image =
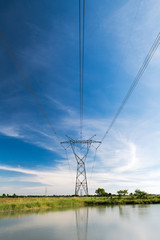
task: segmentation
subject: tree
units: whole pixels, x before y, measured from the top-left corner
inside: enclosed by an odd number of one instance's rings
[[[142,191],[138,189],[136,189],[134,195],[140,198],[144,198],[147,197],[148,193],[147,193],[144,191]]]
[[[135,194],[131,193],[129,195],[131,199],[134,199],[134,195]]]
[[[128,194],[128,190],[123,190],[123,194],[124,196]]]
[[[99,188],[94,192],[99,196],[105,196],[106,194],[105,190],[103,188]]]
[[[3,192],[2,197],[6,197],[6,194],[4,193]]]
[[[121,190],[117,191],[117,193],[119,196],[123,196],[121,195],[125,196],[127,193],[128,195],[128,190]]]

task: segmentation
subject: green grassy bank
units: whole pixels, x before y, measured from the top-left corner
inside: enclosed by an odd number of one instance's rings
[[[131,204],[155,204],[160,203],[160,195],[148,195],[147,197],[143,198],[138,198],[135,196],[124,196],[118,197],[120,196],[99,197],[18,197],[12,198],[14,197],[8,197],[0,198],[0,212],[12,211],[19,210],[40,209],[51,208],[74,207],[90,206],[103,205],[110,205]]]
[[[122,197],[117,196],[105,197],[101,197],[89,198],[85,200],[85,206],[105,205],[118,205],[135,204],[156,204],[160,203],[160,195],[148,195],[148,196],[143,198],[139,198],[135,196],[120,196]]]
[[[71,207],[79,207],[84,206],[84,202],[81,198],[77,197],[76,198],[72,197],[16,197],[14,198],[8,197],[4,198],[0,198],[0,212],[7,211],[23,210],[36,209],[54,208]]]

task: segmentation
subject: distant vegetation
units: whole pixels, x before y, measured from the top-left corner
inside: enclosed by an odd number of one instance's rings
[[[100,205],[110,205],[131,204],[151,204],[160,203],[160,195],[152,195],[138,189],[136,189],[134,193],[132,193],[128,194],[128,190],[121,190],[117,191],[117,195],[112,194],[110,193],[106,193],[104,189],[103,188],[99,188],[95,191],[96,195],[79,197],[77,196],[22,196],[18,196],[14,193],[12,196],[4,194],[0,197],[0,212],[13,211],[21,210],[38,209],[54,208],[71,207],[93,206]]]
[[[121,196],[123,195],[124,196],[128,194],[128,190],[121,190],[117,191],[118,195]]]
[[[139,198],[144,198],[148,196],[149,194],[145,192],[138,189],[136,189],[134,193],[130,193],[129,196],[137,196]],[[102,188],[98,188],[95,192],[96,195],[102,197],[107,196],[105,197],[112,195],[111,193],[106,193],[104,189]],[[121,190],[117,191],[117,193],[119,197],[128,195],[128,190],[124,189],[125,190]]]

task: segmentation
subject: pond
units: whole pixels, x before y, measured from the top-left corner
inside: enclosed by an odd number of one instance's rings
[[[134,205],[106,207],[95,207],[71,209],[62,209],[54,211],[49,210],[45,211],[5,213],[0,213],[0,239],[5,240],[73,240],[115,240],[119,239],[128,240],[159,240],[160,230],[159,224],[160,216],[160,204],[155,205]]]

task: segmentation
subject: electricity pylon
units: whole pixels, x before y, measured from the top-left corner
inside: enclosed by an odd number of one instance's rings
[[[68,140],[68,141],[61,142],[61,144],[68,144],[70,145],[76,160],[77,164],[77,171],[75,189],[75,195],[82,195],[83,191],[84,193],[84,195],[88,195],[88,189],[87,178],[86,173],[85,164],[90,148],[92,144],[97,143],[102,143],[99,141],[92,140],[95,135],[94,136],[87,140],[75,140],[67,136]]]

